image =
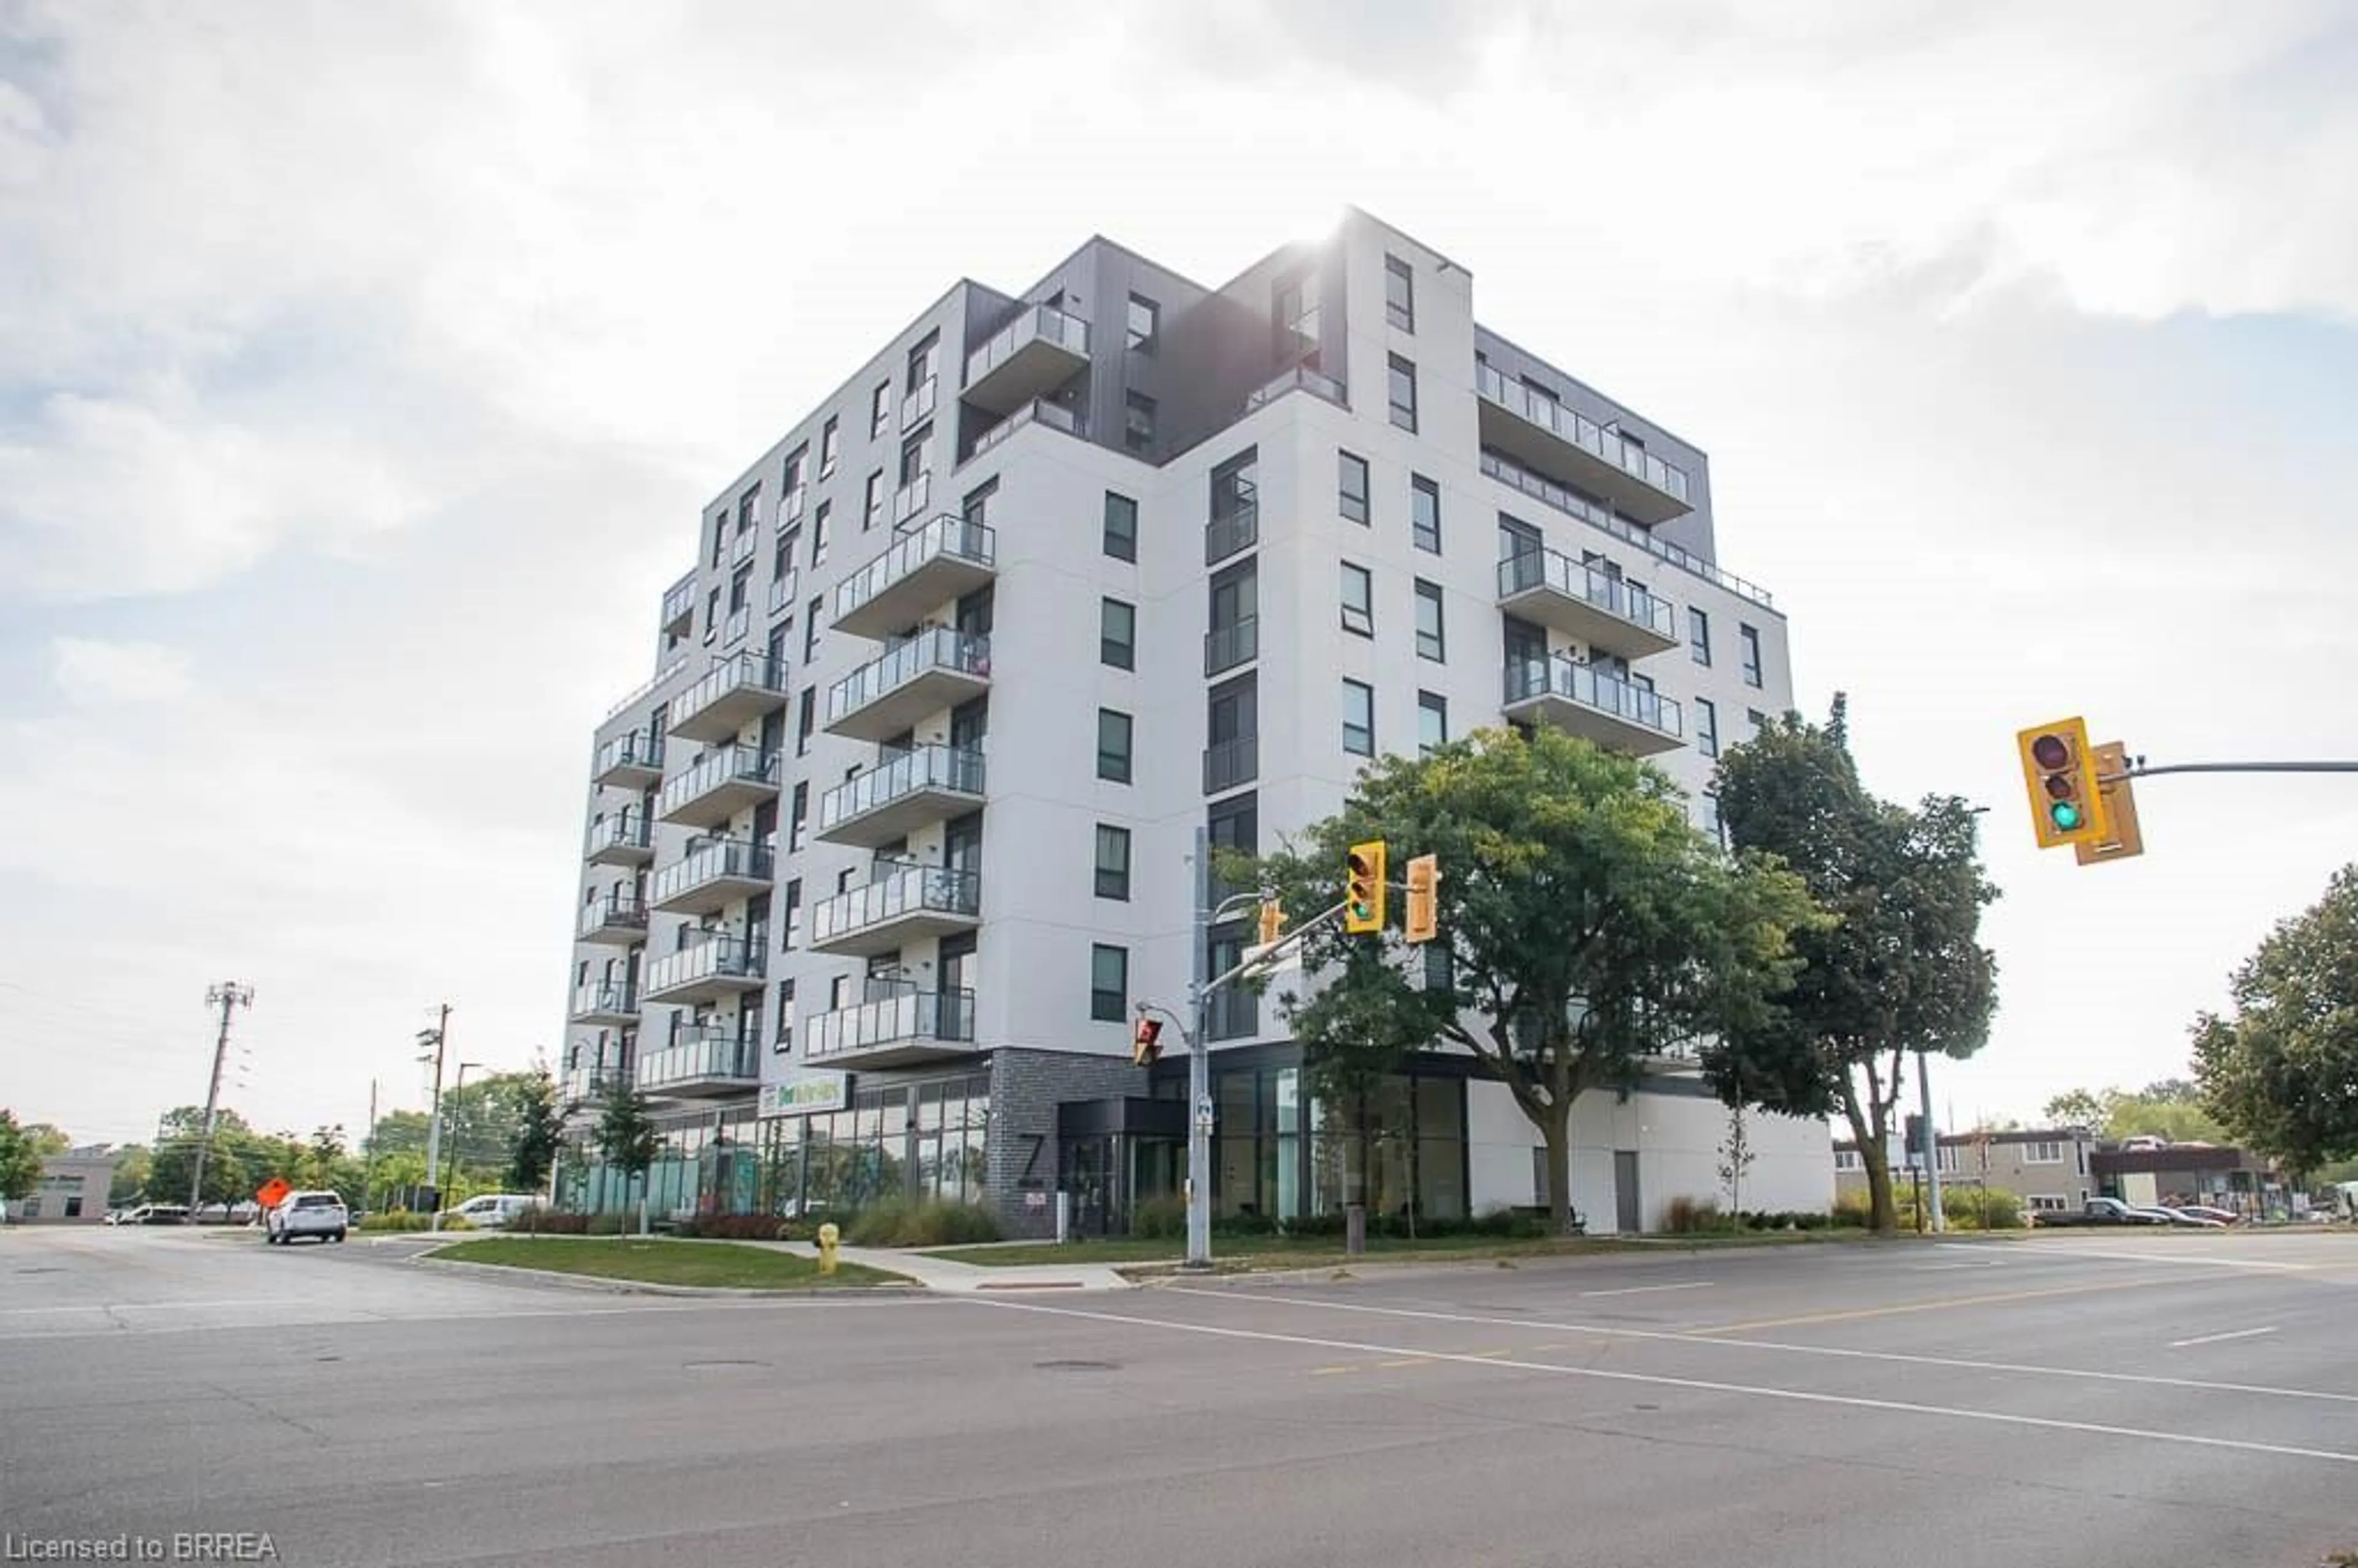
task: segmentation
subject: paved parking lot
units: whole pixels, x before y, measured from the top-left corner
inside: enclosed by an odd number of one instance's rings
[[[730,1302],[603,1294],[418,1269],[407,1245],[285,1249],[190,1232],[11,1231],[0,1246],[0,1529],[45,1540],[210,1530],[268,1531],[284,1563],[843,1563],[1533,1564],[2312,1563],[2358,1537],[2358,1236],[2343,1234],[2111,1237],[1618,1256],[1492,1267],[1369,1267],[1356,1277],[1169,1286],[1113,1295]]]

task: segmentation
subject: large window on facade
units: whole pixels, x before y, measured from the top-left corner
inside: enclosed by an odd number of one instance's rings
[[[1103,944],[1093,944],[1091,951],[1090,988],[1090,1016],[1093,1021],[1120,1022],[1128,1016],[1129,953],[1126,947]]]

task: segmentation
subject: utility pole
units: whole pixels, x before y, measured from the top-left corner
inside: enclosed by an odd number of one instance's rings
[[[378,1080],[373,1076],[371,1081],[370,1106],[366,1135],[367,1148],[364,1159],[364,1174],[362,1207],[373,1211],[373,1176],[375,1155],[374,1134],[378,1120],[379,1087]]]
[[[1919,1091],[1921,1108],[1921,1156],[1925,1175],[1930,1228],[1935,1234],[1945,1230],[1945,1220],[1942,1198],[1941,1176],[1937,1156],[1938,1140],[1929,1085],[1928,1052],[1919,1051]]]
[[[438,1008],[438,1022],[437,1027],[418,1033],[420,1046],[430,1045],[433,1054],[434,1074],[427,1157],[427,1191],[431,1195],[434,1212],[429,1223],[429,1229],[438,1231],[438,1217],[442,1206],[438,1186],[440,1132],[440,1102],[449,1018],[452,1010],[450,1004],[445,1003]]]
[[[1202,1271],[1210,1269],[1210,1141],[1214,1111],[1209,1081],[1207,1033],[1209,934],[1212,918],[1212,883],[1207,829],[1199,823],[1195,835],[1195,892],[1191,928],[1191,955],[1189,1055],[1189,1122],[1185,1269]]]
[[[204,1170],[214,1130],[222,1077],[230,1040],[233,1011],[240,1006],[252,1007],[254,989],[234,980],[211,986],[206,996],[207,1006],[219,1008],[220,1021],[198,1147],[193,1163],[189,1205],[191,1220],[200,1206]]]

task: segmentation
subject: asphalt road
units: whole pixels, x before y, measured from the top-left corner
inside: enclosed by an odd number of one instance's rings
[[[612,1295],[419,1269],[401,1246],[278,1249],[196,1232],[20,1230],[0,1234],[0,1528],[17,1541],[158,1537],[204,1530],[265,1532],[284,1563],[1250,1565],[1641,1565],[2281,1564],[2301,1568],[2358,1542],[2358,1235],[2100,1237],[1588,1258],[1502,1268],[1370,1268],[1359,1278],[989,1298],[724,1302]]]

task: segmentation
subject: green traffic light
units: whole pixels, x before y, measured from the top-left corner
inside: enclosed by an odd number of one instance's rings
[[[2059,801],[2050,806],[2050,819],[2058,831],[2071,831],[2082,827],[2082,820],[2080,809],[2074,803]]]

